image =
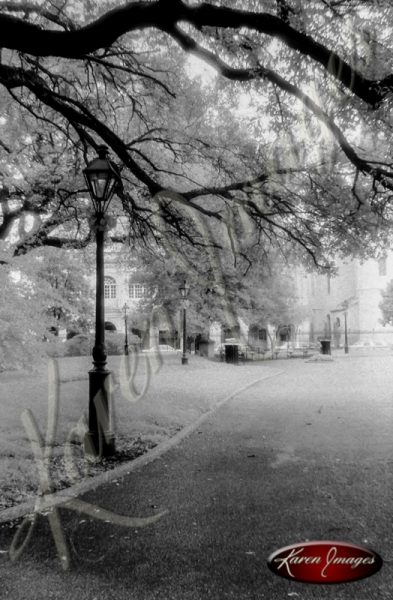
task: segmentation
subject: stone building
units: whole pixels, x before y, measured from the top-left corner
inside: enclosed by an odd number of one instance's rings
[[[296,345],[316,343],[323,338],[331,339],[332,347],[344,346],[344,332],[346,319],[349,345],[385,346],[393,343],[393,327],[381,325],[381,292],[393,277],[393,251],[381,259],[336,261],[337,274],[332,276],[298,271],[296,276],[297,300],[307,316],[302,322],[283,324],[275,328],[268,325],[264,328],[257,327],[239,320],[238,330],[228,330],[222,323],[212,322],[206,336],[213,340],[216,347],[226,339],[235,337],[242,342],[256,348],[269,348],[272,337],[278,345],[290,342]],[[105,313],[106,329],[124,333],[125,322],[124,306],[127,305],[128,330],[130,335],[139,336],[145,349],[163,343],[177,348],[182,340],[180,310],[174,321],[158,311],[141,319],[140,306],[148,291],[142,280],[138,278],[138,268],[133,269],[122,258],[123,248],[110,248],[105,255]]]
[[[105,309],[105,330],[114,332],[125,333],[125,317],[127,317],[128,333],[130,343],[140,341],[143,348],[150,348],[160,344],[177,345],[177,327],[171,321],[168,316],[158,309],[150,314],[143,315],[143,302],[151,292],[143,282],[143,278],[137,268],[133,268],[125,258],[122,246],[118,248],[113,246],[105,252],[105,270],[104,287]],[[92,279],[92,286],[96,281]]]
[[[300,302],[308,308],[309,317],[298,327],[297,335],[302,342],[315,341],[319,338],[328,338],[332,340],[333,347],[343,346],[344,342],[345,319],[347,322],[348,344],[355,345],[386,346],[393,343],[393,326],[383,326],[381,322],[382,315],[379,305],[382,299],[381,292],[393,277],[393,253],[389,253],[384,257],[378,260],[371,259],[363,262],[358,259],[336,262],[338,271],[336,276],[298,273],[298,285]]]

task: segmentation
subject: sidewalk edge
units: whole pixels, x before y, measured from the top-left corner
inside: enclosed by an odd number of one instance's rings
[[[126,476],[132,472],[152,462],[174,447],[196,430],[199,426],[222,406],[238,395],[262,381],[283,374],[285,371],[278,371],[259,378],[233,392],[228,396],[216,404],[192,423],[186,426],[173,436],[159,444],[145,454],[128,462],[96,476],[82,481],[67,488],[52,493],[49,497],[45,499],[45,508],[48,508],[64,504],[71,499],[98,488],[115,480]],[[0,524],[21,518],[28,514],[35,512],[35,507],[43,497],[34,497],[29,500],[19,505],[8,508],[0,513]]]

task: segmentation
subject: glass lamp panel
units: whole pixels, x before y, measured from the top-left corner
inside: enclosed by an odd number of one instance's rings
[[[179,286],[179,290],[181,294],[182,298],[186,298],[187,297],[189,292],[190,286],[186,284],[186,282],[184,282],[184,283],[180,288]]]
[[[106,199],[106,191],[108,184],[108,175],[110,178],[110,174],[103,172],[91,173],[91,181],[94,193],[95,198],[100,201]]]
[[[117,180],[115,176],[111,173],[109,178],[107,182],[107,189],[106,194],[109,201],[112,197],[115,191]]]
[[[108,207],[112,197],[115,190],[116,179],[112,175],[111,173],[106,173],[102,176],[96,177],[95,173],[91,179],[93,195],[93,201],[97,211],[105,213]]]

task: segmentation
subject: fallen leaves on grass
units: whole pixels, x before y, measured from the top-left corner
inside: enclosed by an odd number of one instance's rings
[[[78,472],[80,481],[86,478],[90,478],[112,469],[122,463],[134,460],[156,446],[155,442],[139,437],[133,440],[117,437],[116,453],[110,457],[105,457],[98,461],[91,461],[85,456],[82,448],[79,444],[75,444],[73,455],[73,462]],[[34,466],[25,475],[24,480],[11,478],[2,488],[0,494],[0,509],[5,509],[20,504],[37,495],[38,489],[36,470]],[[69,478],[63,454],[56,454],[50,458],[49,470],[53,491],[57,491],[70,487],[73,482]]]

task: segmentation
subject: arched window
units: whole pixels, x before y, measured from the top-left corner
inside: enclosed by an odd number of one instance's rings
[[[117,298],[116,297],[116,282],[114,278],[107,276],[104,279],[104,295],[105,299]]]
[[[138,299],[143,298],[146,294],[146,288],[142,284],[136,283],[129,283],[129,298]]]

